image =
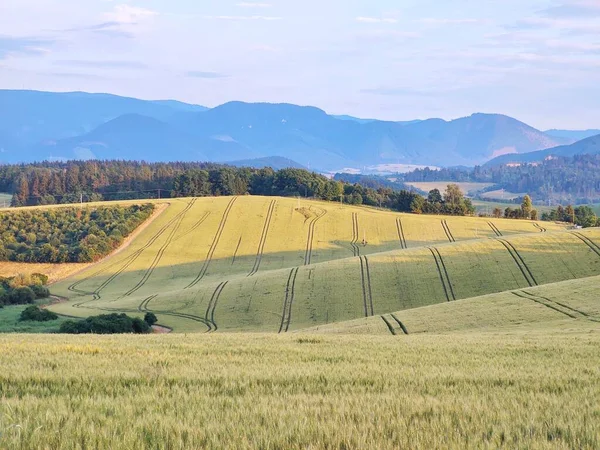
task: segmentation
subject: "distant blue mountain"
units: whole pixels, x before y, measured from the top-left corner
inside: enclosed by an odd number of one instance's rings
[[[575,142],[568,138],[550,136],[510,117],[496,114],[478,114],[451,121],[436,119],[402,122],[355,119],[341,120],[317,108],[285,104],[231,102],[212,109],[171,100],[147,101],[105,94],[63,93],[0,90],[0,162],[23,162],[53,158],[143,159],[149,161],[189,160],[235,161],[277,156],[295,161],[304,166],[330,171],[381,164],[416,164],[440,166],[474,165],[484,163],[493,157],[512,152],[523,153]]]
[[[529,163],[540,162],[550,157],[572,157],[577,155],[590,154],[600,154],[600,134],[582,140],[570,145],[560,146],[540,151],[531,152],[522,154],[510,154],[501,156],[493,159],[484,165],[486,166],[497,166],[518,163]]]
[[[239,167],[250,167],[260,169],[268,167],[277,170],[289,168],[302,169],[308,169],[307,167],[287,158],[275,156],[273,157],[268,157],[251,159],[234,161],[227,162],[228,165]]]
[[[580,131],[572,130],[562,130],[552,129],[545,131],[545,134],[554,137],[570,139],[577,141],[585,139],[593,136],[600,135],[600,129],[578,130]]]

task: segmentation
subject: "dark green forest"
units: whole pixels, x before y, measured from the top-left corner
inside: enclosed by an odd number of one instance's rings
[[[22,262],[53,263],[66,263],[93,262],[105,256],[122,244],[123,240],[150,216],[154,208],[150,203],[145,205],[96,207],[71,207],[47,209],[27,209],[0,213],[0,260]]]

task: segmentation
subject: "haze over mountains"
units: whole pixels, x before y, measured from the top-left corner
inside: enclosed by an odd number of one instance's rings
[[[450,121],[439,119],[394,122],[329,115],[318,108],[284,104],[254,104],[231,102],[212,109],[169,100],[161,101],[147,101],[105,94],[63,93],[0,90],[0,162],[26,162],[50,159],[143,159],[147,161],[202,160],[222,162],[277,156],[317,169],[331,170],[380,164],[416,164],[437,166],[476,165],[507,153],[525,153],[573,143],[588,132],[551,131],[545,133],[507,116],[496,114],[478,114]]]

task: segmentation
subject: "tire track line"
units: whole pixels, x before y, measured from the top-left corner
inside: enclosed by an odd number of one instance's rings
[[[362,256],[359,258],[361,274],[361,284],[362,288],[363,300],[364,311],[365,317],[369,317],[369,304],[367,294],[366,282],[364,262]]]
[[[441,223],[445,233],[450,243],[451,242],[456,242],[450,230],[446,220],[441,220]]]
[[[496,226],[491,222],[487,222],[489,226],[498,238],[503,236],[502,234]]]
[[[173,227],[165,242],[161,247],[157,253],[149,268],[147,269],[142,278],[136,285],[119,298],[129,297],[143,287],[150,278],[164,255],[167,249],[173,241],[174,237],[182,223],[187,213],[192,207],[195,202],[193,199]]]
[[[513,294],[514,295],[520,298],[533,301],[544,306],[562,314],[574,319],[577,319],[577,317],[569,313],[564,311],[553,305],[541,300],[536,297],[530,297],[526,295],[523,294],[523,291],[519,292],[512,292]]]
[[[523,290],[521,292],[531,297],[535,297],[535,298],[555,304],[561,307],[581,316],[586,319],[595,322],[600,322],[600,318],[594,316],[582,311],[560,302],[540,295],[533,294],[527,291]]]
[[[405,335],[408,335],[409,333],[407,329],[403,323],[398,319],[394,313],[391,314],[391,316],[398,324],[402,330]]]
[[[371,279],[369,262],[367,256],[363,256],[365,263],[366,272],[367,290],[369,300],[370,310],[370,315],[373,316],[374,314],[374,310],[373,299],[372,290]]]
[[[383,320],[391,334],[395,336],[396,334],[396,332],[394,328],[390,322],[384,317],[386,316],[381,315],[381,319]]]
[[[360,256],[360,249],[357,244],[359,237],[359,236],[358,213],[352,213],[352,237],[351,244],[353,251],[353,256],[356,257],[356,256]]]
[[[269,230],[273,214],[276,204],[276,200],[272,200],[270,204],[268,210],[261,236],[258,248],[255,262],[253,268],[247,276],[250,277],[256,274],[259,270],[263,255],[267,237]]]
[[[404,233],[403,226],[402,222],[400,218],[396,218],[396,223],[398,234],[402,250],[403,249],[408,249]]]
[[[537,286],[538,284],[530,269],[525,262],[521,255],[511,242],[504,239],[496,239],[499,241],[510,251],[511,248],[514,253],[513,258],[514,259],[518,258],[522,266],[519,266],[526,271],[529,276],[528,282],[530,285],[530,287]]]
[[[585,244],[595,253],[599,256],[600,256],[600,246],[599,246],[593,242],[593,241],[583,234],[578,232],[573,232],[572,234],[582,241]]]
[[[536,228],[541,232],[547,232],[547,229],[543,227],[541,227],[538,223],[534,222],[533,225]]]
[[[173,242],[176,242],[180,240],[184,237],[188,235],[193,232],[203,224],[210,215],[211,213],[212,212],[208,211],[204,213],[204,214],[191,228],[180,236],[176,238]]]
[[[309,228],[307,242],[307,248],[306,246],[304,265],[310,265],[311,263],[313,247],[314,235],[315,231],[316,223],[321,219],[327,214],[327,210],[322,210],[318,212],[316,217],[312,218],[309,224]]]
[[[93,292],[80,290],[76,287],[99,274],[104,272],[117,265],[125,263],[125,267],[121,269],[117,275],[134,262],[128,260],[137,259],[143,251],[150,247],[179,217],[185,210],[185,209],[167,222],[157,233],[150,238],[146,244],[136,251],[124,259],[112,263],[106,267],[97,271],[82,279],[72,284],[68,288],[69,291],[85,295],[92,295],[97,294],[98,289]],[[196,199],[192,199],[193,203]]]
[[[431,247],[428,247],[431,253],[434,258],[437,269],[444,291],[446,297],[448,302],[451,301],[450,296],[448,289],[446,285],[446,282],[442,273],[442,269],[436,253]]]
[[[198,274],[194,280],[187,286],[183,289],[188,289],[193,287],[197,285],[207,273],[209,267],[217,247],[226,224],[230,213],[234,205],[237,200],[237,197],[233,197],[228,204],[224,212],[218,227],[217,231],[209,249],[207,256]]]
[[[293,302],[295,294],[295,285],[298,272],[299,268],[292,268],[287,281],[284,300],[283,311],[280,327],[278,333],[288,332],[290,325],[291,321],[292,311]]]
[[[208,332],[214,332],[218,330],[218,327],[215,321],[215,310],[219,299],[224,289],[227,285],[229,281],[225,281],[220,283],[215,290],[212,295],[206,310],[205,316],[205,320],[211,328]]]

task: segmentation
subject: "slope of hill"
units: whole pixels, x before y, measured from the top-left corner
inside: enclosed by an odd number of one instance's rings
[[[221,161],[228,158],[234,158],[249,154],[248,150],[235,142],[223,140],[209,140],[189,135],[160,120],[136,114],[128,114],[119,117],[100,126],[92,131],[81,136],[55,141],[47,141],[35,147],[35,153],[43,159],[53,160],[82,159],[125,159],[151,161],[206,161],[210,160]]]
[[[179,159],[196,160],[199,153],[214,161],[221,161],[277,156],[288,158],[319,169],[335,171],[347,167],[357,168],[388,163],[456,166],[480,164],[498,155],[509,152],[524,153],[573,142],[567,138],[549,136],[512,118],[495,114],[478,114],[447,122],[441,119],[401,122],[374,121],[328,115],[318,108],[284,104],[252,104],[233,102],[211,109],[170,100],[146,101],[104,94],[35,92],[31,91],[0,91],[0,162],[23,162],[43,159],[49,156],[46,145],[65,140],[67,157],[86,157],[72,152],[74,141],[87,142],[90,134],[102,136],[105,124],[120,117],[135,114],[169,123],[170,129],[160,125],[154,130],[134,128],[130,130],[113,127],[109,147],[119,149],[121,159],[130,159],[142,154],[147,161],[168,161],[172,150],[177,153]],[[181,149],[147,145],[151,141],[186,143]],[[98,159],[112,157],[113,152],[102,153],[102,147],[97,147],[92,151]],[[189,144],[190,135],[197,140]]]
[[[595,229],[576,234],[562,231],[563,226],[547,223],[541,225],[526,221],[408,215],[328,203],[279,198],[239,197],[171,200],[171,206],[119,255],[53,286],[53,292],[71,300],[52,308],[66,315],[86,316],[102,311],[155,312],[163,323],[180,331],[289,331],[514,289],[524,289],[565,280],[600,275],[600,230]]]
[[[575,141],[582,140],[596,135],[600,135],[600,129],[576,130],[564,130],[552,129],[550,130],[544,131],[545,134],[552,137],[559,138],[569,139]]]
[[[515,155],[517,154],[506,155],[500,156],[489,161],[485,166],[494,166],[503,165],[511,163],[525,163],[540,162],[551,156],[560,157],[570,157],[585,154],[600,154],[600,134],[582,140],[570,145],[561,146],[539,151]]]
[[[506,332],[530,331],[537,329],[573,329],[600,329],[600,302],[597,296],[597,288],[600,282],[600,276],[559,282],[541,286],[505,292],[428,306],[344,322],[320,326],[301,331],[309,333],[374,334],[403,336],[414,334],[430,333],[439,334],[461,332],[501,331]]]
[[[200,111],[203,107],[170,101],[148,101],[107,94],[93,94],[81,92],[59,93],[51,92],[0,90],[0,150],[0,162],[11,162],[32,161],[42,156],[31,150],[31,146],[47,140],[53,141],[83,135],[90,132],[99,126],[124,114],[139,114],[161,120],[166,119],[178,111]],[[128,154],[121,157],[127,158]]]

